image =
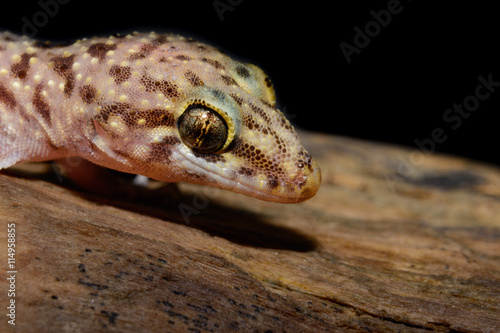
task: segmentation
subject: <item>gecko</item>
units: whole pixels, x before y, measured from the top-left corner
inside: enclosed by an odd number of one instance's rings
[[[135,32],[128,34],[86,38],[63,44],[45,42],[3,31],[0,35],[0,170],[19,163],[57,160],[75,156],[102,167],[171,183],[184,182],[216,187],[268,201],[283,203],[301,202],[315,196],[321,182],[321,173],[317,164],[303,146],[293,126],[277,108],[274,87],[268,76],[256,65],[235,60],[216,48],[194,40],[173,34]]]

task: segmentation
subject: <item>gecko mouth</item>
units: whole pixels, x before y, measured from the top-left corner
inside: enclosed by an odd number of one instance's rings
[[[195,176],[190,182],[202,185],[206,185],[228,190],[250,196],[262,200],[280,203],[296,203],[308,200],[316,194],[319,188],[321,181],[321,172],[318,166],[313,159],[310,170],[305,170],[301,169],[289,180],[283,180],[279,181],[273,180],[261,179],[257,176],[248,176],[240,175],[235,172],[229,172],[225,171],[219,172],[220,168],[211,168],[208,164],[202,165],[191,159],[181,152],[179,152],[190,165],[188,169],[194,171],[194,174],[201,175],[204,177]]]
[[[256,184],[252,184],[252,181],[246,182],[239,182],[237,186],[231,190],[246,194],[262,200],[281,203],[296,203],[305,201],[313,197],[318,191],[321,181],[321,173],[319,168],[315,162],[313,162],[312,172],[306,176],[303,174],[298,175],[289,181],[285,180],[280,182],[276,181],[263,181]],[[296,179],[300,177],[300,181]]]

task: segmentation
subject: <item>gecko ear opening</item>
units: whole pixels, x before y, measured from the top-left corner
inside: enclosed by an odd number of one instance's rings
[[[185,144],[196,152],[205,153],[218,153],[223,151],[227,146],[229,130],[228,125],[223,117],[216,111],[202,104],[193,104],[188,106],[182,115],[178,118],[178,128],[181,139]]]

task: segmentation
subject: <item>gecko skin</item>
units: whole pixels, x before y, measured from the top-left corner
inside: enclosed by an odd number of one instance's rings
[[[283,114],[275,108],[275,95],[269,78],[255,65],[235,61],[213,47],[175,35],[134,33],[129,35],[85,39],[64,45],[52,45],[6,32],[0,34],[0,170],[22,162],[45,161],[77,156],[104,167],[168,182],[184,182],[213,186],[269,201],[288,203],[304,201],[314,196],[320,186],[321,174],[317,165],[301,144],[295,131]]]

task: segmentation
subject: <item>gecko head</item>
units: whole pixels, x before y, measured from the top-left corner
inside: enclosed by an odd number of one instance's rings
[[[321,174],[318,166],[302,145],[295,131],[283,114],[269,104],[258,101],[244,102],[241,97],[241,105],[233,98],[216,90],[211,92],[213,99],[204,94],[204,99],[196,98],[186,105],[177,122],[178,133],[181,142],[176,153],[179,157],[179,162],[183,162],[185,172],[190,182],[204,184],[234,191],[265,200],[286,203],[301,202],[314,196],[320,186]]]
[[[321,180],[320,169],[301,143],[295,130],[283,114],[275,106],[275,94],[270,80],[258,66],[236,61],[204,44],[175,40],[155,49],[148,58],[157,60],[136,70],[137,75],[130,78],[131,87],[136,84],[141,97],[130,98],[131,103],[112,103],[103,105],[95,120],[98,140],[94,140],[94,144],[114,160],[119,161],[121,166],[114,165],[115,169],[144,175],[154,179],[172,182],[185,182],[213,186],[269,201],[285,203],[301,202],[314,196],[319,188]],[[143,109],[142,105],[157,105],[156,108]]]
[[[319,188],[321,175],[319,167],[302,145],[296,131],[281,111],[275,108],[275,96],[271,82],[264,72],[254,65],[232,61],[231,65],[226,67],[226,75],[232,79],[230,87],[224,82],[212,82],[210,86],[206,85],[186,88],[186,100],[177,110],[178,117],[176,123],[178,137],[180,141],[175,152],[170,157],[184,166],[184,175],[188,182],[209,185],[249,195],[263,200],[286,203],[300,202],[313,197]],[[211,82],[209,78],[199,77],[205,82]]]

